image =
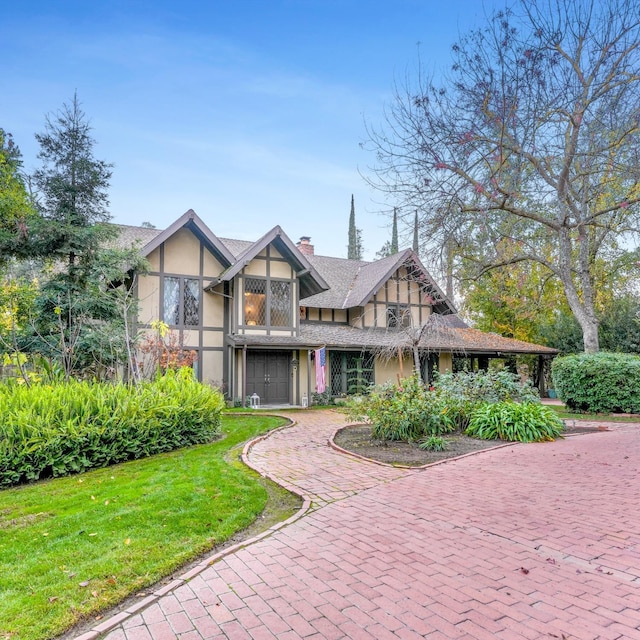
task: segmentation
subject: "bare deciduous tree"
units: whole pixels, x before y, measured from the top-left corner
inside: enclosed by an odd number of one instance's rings
[[[370,145],[376,154],[375,185],[393,195],[407,216],[420,209],[422,237],[430,238],[432,250],[456,244],[459,256],[475,263],[477,274],[524,261],[537,261],[560,281],[570,309],[581,326],[586,351],[598,351],[598,322],[594,305],[594,270],[598,262],[617,260],[629,247],[628,242],[638,231],[640,184],[640,11],[637,0],[518,0],[515,10],[496,11],[484,27],[466,35],[453,48],[454,65],[442,87],[425,77],[421,69],[398,90],[381,129],[370,128]],[[507,259],[494,248],[511,244]]]

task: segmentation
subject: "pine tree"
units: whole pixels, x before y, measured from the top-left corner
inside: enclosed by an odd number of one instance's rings
[[[348,259],[358,260],[362,260],[363,249],[362,244],[362,231],[356,228],[355,219],[355,214],[354,197],[352,193],[351,200],[351,208],[349,220],[348,245]]]
[[[419,232],[418,223],[419,225],[418,217],[418,213],[416,209],[414,220],[414,224],[413,243],[412,248],[416,255],[419,251]]]
[[[42,257],[54,264],[53,275],[42,283],[35,314],[35,327],[32,349],[59,361],[67,377],[81,370],[86,373],[88,369],[98,376],[100,370],[114,366],[122,356],[123,338],[121,330],[122,318],[115,303],[116,292],[111,283],[125,281],[125,252],[105,249],[105,243],[117,233],[116,226],[108,224],[108,189],[112,165],[94,158],[93,149],[95,142],[91,135],[91,128],[75,94],[72,101],[46,120],[44,132],[35,136],[40,145],[39,158],[43,164],[33,175],[41,218],[31,227],[30,240],[33,255]],[[127,253],[130,266],[135,259]]]
[[[21,154],[11,135],[0,128],[0,263],[4,263],[9,256],[22,256],[29,226],[35,215],[35,211],[21,172],[22,164]]]
[[[111,218],[107,210],[109,185],[112,165],[93,157],[94,140],[91,135],[91,127],[75,93],[72,102],[64,105],[54,116],[47,116],[44,132],[35,136],[41,147],[38,156],[43,165],[34,174],[34,183],[38,193],[38,207],[43,218],[43,223],[37,238],[42,255],[66,261],[69,271],[68,275],[73,275],[77,257],[86,261],[112,232],[105,224]]]
[[[390,252],[392,255],[398,253],[399,249],[398,242],[398,232],[397,209],[394,207],[393,218],[392,234],[391,241]]]

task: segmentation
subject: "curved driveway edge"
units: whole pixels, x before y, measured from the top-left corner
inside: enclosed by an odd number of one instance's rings
[[[327,446],[328,437],[344,418],[337,413],[310,411],[297,414],[298,423],[252,445],[247,454],[254,469],[310,497],[312,508],[305,516],[230,554],[178,586],[122,622],[107,635],[108,640],[188,639],[367,639],[458,638],[481,639],[564,638],[574,640],[640,638],[640,504],[638,488],[640,465],[640,425],[617,425],[615,430],[548,443],[495,449],[420,471],[382,467],[340,454]]]
[[[397,469],[416,470],[423,470],[437,465],[444,464],[470,456],[476,455],[490,449],[512,446],[519,443],[515,442],[507,442],[499,443],[492,447],[472,451],[453,457],[449,457],[422,465],[413,465],[393,464],[371,459],[354,452],[346,449],[336,444],[335,438],[339,432],[346,428],[361,426],[357,424],[350,424],[345,427],[340,427],[334,430],[328,441],[328,445],[337,452],[367,462],[385,467],[389,467]]]

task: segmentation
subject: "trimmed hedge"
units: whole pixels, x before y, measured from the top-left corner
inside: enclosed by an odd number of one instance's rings
[[[625,413],[640,413],[640,356],[625,354],[600,352],[592,354],[578,354],[555,359],[552,365],[552,377],[558,397],[572,410],[600,413],[620,412]]]
[[[176,372],[171,371],[153,382],[132,386],[72,381],[54,386],[36,385],[29,387],[17,385],[0,385],[0,487],[46,478],[66,475],[152,455],[190,445],[208,442],[220,435],[220,414],[225,402],[219,392],[197,382],[188,368]]]

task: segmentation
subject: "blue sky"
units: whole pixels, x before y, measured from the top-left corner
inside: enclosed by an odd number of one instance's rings
[[[254,240],[278,223],[293,240],[309,234],[318,254],[345,256],[351,193],[355,196],[357,226],[362,228],[366,259],[372,259],[390,235],[389,220],[383,213],[391,206],[362,179],[374,159],[360,145],[366,138],[365,122],[380,125],[384,104],[391,102],[394,82],[402,80],[415,64],[419,47],[423,64],[435,74],[449,65],[450,48],[459,34],[481,23],[484,15],[500,0],[262,0],[193,1],[49,0],[45,2],[24,0],[3,7],[1,50],[3,63],[0,78],[0,127],[11,132],[22,151],[26,171],[36,166],[38,148],[33,135],[43,130],[45,114],[54,112],[76,92],[94,128],[96,157],[114,163],[109,208],[115,222],[138,225],[147,220],[162,229],[191,207],[219,236]]]

